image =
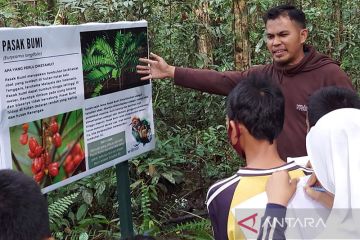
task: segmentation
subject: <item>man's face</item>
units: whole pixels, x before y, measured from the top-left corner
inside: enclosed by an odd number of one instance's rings
[[[291,20],[288,16],[280,16],[273,20],[268,20],[266,24],[266,41],[267,47],[276,63],[282,64],[285,66],[289,65],[293,65],[299,63],[304,56],[303,45],[307,37],[307,29],[302,29],[296,22]]]

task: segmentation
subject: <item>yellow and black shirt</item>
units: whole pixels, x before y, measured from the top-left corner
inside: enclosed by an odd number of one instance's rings
[[[268,178],[273,172],[281,170],[288,170],[291,178],[296,178],[305,176],[304,172],[307,172],[307,170],[299,166],[295,162],[291,162],[279,167],[270,169],[264,169],[242,168],[234,175],[226,179],[219,181],[211,186],[208,191],[206,203],[213,229],[215,240],[226,240],[245,239],[244,235],[240,232],[240,228],[236,228],[236,222],[235,217],[230,210],[244,201],[265,191],[266,182]]]

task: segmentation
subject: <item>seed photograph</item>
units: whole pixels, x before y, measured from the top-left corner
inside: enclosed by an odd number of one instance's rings
[[[11,150],[13,169],[24,173],[30,176],[43,188],[66,179],[86,170],[84,143],[83,119],[82,109],[65,113],[38,120],[17,125],[10,128]]]

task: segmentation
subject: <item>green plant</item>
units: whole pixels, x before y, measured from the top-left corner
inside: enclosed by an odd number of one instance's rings
[[[103,82],[112,78],[117,80],[119,84],[119,89],[122,89],[122,81],[121,77],[125,71],[135,71],[135,66],[138,61],[138,53],[137,51],[141,43],[144,39],[144,35],[142,34],[135,36],[130,32],[126,33],[121,33],[120,31],[116,33],[114,41],[114,46],[111,46],[108,40],[106,40],[106,36],[96,38],[96,39],[87,50],[85,55],[83,57],[83,69],[86,73],[84,81],[88,84],[95,86],[92,96],[98,96],[103,86]]]
[[[55,201],[51,198],[68,194],[66,193],[76,191],[78,196],[72,205],[64,212],[62,221],[56,221],[60,224],[53,226],[52,231],[56,235],[56,239],[94,239],[92,238],[106,239],[119,238],[119,220],[117,215],[116,198],[116,177],[114,169],[107,169],[91,177],[84,178],[63,188],[58,189],[57,192],[50,192],[50,201]]]
[[[50,204],[48,208],[49,215],[50,225],[51,230],[54,234],[58,238],[62,236],[61,230],[63,227],[67,227],[71,224],[62,216],[71,209],[68,208],[73,204],[77,197],[78,197],[79,193],[74,193],[67,196],[61,198]]]
[[[181,235],[183,239],[192,240],[212,240],[214,239],[211,233],[211,225],[210,221],[206,219],[200,218],[200,220],[196,220],[185,223],[178,224],[174,227],[172,227],[166,230],[165,234],[170,234],[172,233],[177,235]]]
[[[141,214],[142,222],[140,226],[139,227],[139,232],[141,233],[154,234],[158,229],[157,224],[158,226],[158,223],[154,218],[152,214],[151,205],[151,196],[154,192],[154,188],[150,185],[150,186],[147,185],[143,182],[141,186],[140,200],[141,206]]]

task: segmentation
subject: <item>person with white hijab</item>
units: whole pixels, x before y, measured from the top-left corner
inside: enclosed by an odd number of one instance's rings
[[[324,231],[315,238],[320,239],[360,239],[360,228],[357,226],[360,221],[360,135],[360,109],[344,108],[330,112],[319,119],[319,121],[310,130],[306,138],[306,145],[309,158],[314,171],[315,176],[311,178],[304,188],[306,194],[312,198],[318,201],[327,207],[332,207],[330,214],[326,221],[326,226]],[[266,188],[268,199],[268,203],[286,207],[296,190],[296,184],[291,183],[290,179],[285,171],[273,173],[268,182]],[[263,227],[257,239],[271,239],[274,233],[278,236],[287,236],[278,232],[286,230],[275,226]],[[316,178],[321,185],[325,190],[325,192],[312,191],[312,185],[316,182]],[[274,213],[274,218],[285,218],[285,215],[280,216],[273,210],[268,213]],[[269,233],[263,233],[263,229],[267,229]]]

